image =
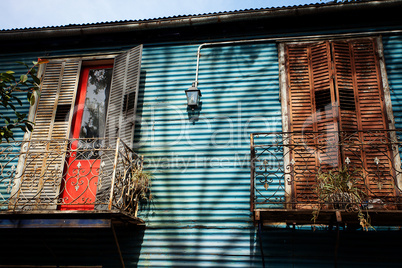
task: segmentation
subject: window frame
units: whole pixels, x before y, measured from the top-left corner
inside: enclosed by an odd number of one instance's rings
[[[289,88],[287,75],[286,46],[297,44],[310,44],[317,43],[321,41],[346,41],[361,40],[367,38],[373,39],[376,46],[376,50],[375,52],[378,62],[378,67],[380,75],[385,113],[388,129],[395,129],[395,121],[393,113],[390,90],[384,58],[383,45],[381,36],[370,36],[368,37],[344,38],[331,38],[325,37],[314,39],[314,41],[287,41],[278,43],[279,82],[280,87],[279,90],[279,98],[281,102],[282,132],[290,132],[291,130],[290,103]],[[293,188],[291,183],[285,183],[285,195],[286,203],[289,204],[287,208],[292,208],[290,203],[293,193]],[[392,148],[392,152],[395,158],[394,165],[395,169],[400,170],[401,168],[401,157],[399,152],[399,148],[396,146]],[[289,141],[285,141],[284,153],[284,167],[291,166],[291,158],[288,146],[287,147]],[[402,174],[397,174],[397,186],[400,190],[402,187]],[[391,138],[393,140],[397,140],[396,133],[394,132],[390,132]],[[290,181],[290,178],[285,177],[285,182]]]
[[[45,109],[40,118],[42,127],[36,132],[25,133],[16,172],[21,175],[14,177],[14,183],[11,192],[11,197],[8,209],[19,210],[19,207],[36,205],[28,210],[57,209],[56,204],[60,203],[56,199],[60,194],[60,189],[53,192],[46,191],[41,178],[32,190],[22,190],[25,178],[29,176],[23,173],[28,168],[28,154],[30,147],[29,143],[33,139],[41,140],[46,139],[54,140],[71,138],[72,121],[82,67],[97,65],[113,65],[111,97],[113,93],[113,80],[116,80],[114,104],[109,97],[109,103],[106,117],[111,123],[106,128],[105,135],[110,141],[107,146],[117,146],[119,138],[127,139],[126,144],[133,146],[135,124],[130,124],[136,120],[136,108],[128,115],[121,112],[117,114],[111,111],[112,107],[117,111],[122,110],[120,105],[124,95],[132,91],[136,92],[135,103],[133,107],[137,108],[143,45],[139,44],[130,49],[121,51],[117,53],[103,54],[89,56],[43,57],[51,62],[40,66],[37,74],[40,79],[44,78],[46,72],[50,71],[47,83],[47,96],[41,106]],[[57,89],[57,93],[69,94],[67,99],[63,96],[63,100],[72,99],[69,115],[68,123],[62,126],[53,127],[55,121],[56,107],[63,103],[49,93]],[[40,104],[39,94],[35,96],[37,100],[30,108],[28,118],[31,122],[35,122]],[[44,156],[42,166],[39,171],[44,176],[52,170],[46,167],[47,156]],[[108,179],[98,191],[106,191],[107,185],[114,182],[114,177]],[[52,107],[51,100],[54,100],[52,117],[45,114]],[[51,194],[48,201],[41,202],[42,194],[47,198],[46,194]],[[19,199],[20,192],[29,194],[24,200]],[[48,120],[50,123],[48,135],[41,136],[46,130]],[[50,181],[57,184],[60,179],[57,175]],[[105,209],[104,205],[100,204],[95,209]],[[49,64],[53,64],[48,71],[47,68]],[[63,162],[66,156],[60,156]],[[104,167],[110,169],[114,165]],[[62,128],[62,133],[57,131]],[[44,83],[41,83],[41,91]],[[31,194],[37,201],[32,199]],[[118,86],[124,84],[123,88]],[[45,176],[44,181],[48,182]],[[58,164],[51,162],[52,165]],[[29,164],[32,169],[32,163]],[[72,82],[74,77],[74,85]]]

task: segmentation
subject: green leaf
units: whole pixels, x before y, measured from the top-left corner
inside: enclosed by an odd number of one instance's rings
[[[16,72],[12,71],[6,71],[7,74],[14,74]]]
[[[15,78],[13,74],[5,73],[2,74],[4,80],[9,81],[15,81]]]
[[[25,66],[28,68],[30,67],[26,64],[26,63],[18,61],[17,62],[17,63]]]
[[[35,75],[31,73],[30,74],[35,83],[39,85],[40,83],[40,79]]]
[[[22,83],[25,83],[28,79],[27,75],[21,75],[20,79]]]
[[[34,105],[35,103],[35,94],[31,94],[30,98],[29,99],[30,105]]]
[[[19,104],[21,107],[22,105],[22,103],[20,99],[19,98],[15,98]]]
[[[33,130],[33,125],[30,123],[25,123],[26,126],[29,131],[32,132]]]

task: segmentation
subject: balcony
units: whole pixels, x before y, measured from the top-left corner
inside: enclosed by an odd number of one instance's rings
[[[33,140],[1,144],[0,151],[0,227],[15,227],[23,225],[27,227],[110,227],[111,223],[132,224],[143,224],[142,220],[137,217],[139,199],[144,189],[148,187],[148,182],[142,176],[143,159],[129,148],[119,139],[113,141],[101,139],[60,139],[58,140]]]
[[[400,197],[402,181],[401,158],[401,130],[385,130],[381,131],[354,131],[332,132],[255,133],[251,134],[251,210],[254,214],[254,220],[261,222],[285,222],[289,224],[336,224],[359,225],[358,212],[368,213],[372,226],[399,226],[402,222],[402,201]],[[327,178],[343,178],[347,191],[354,188],[359,198],[352,198],[350,193],[337,192],[323,197],[323,189],[330,188]],[[319,212],[318,217],[313,221],[313,214]]]

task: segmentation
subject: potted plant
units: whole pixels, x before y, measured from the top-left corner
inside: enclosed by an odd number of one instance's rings
[[[318,202],[318,206],[313,211],[313,216],[312,220],[315,222],[317,220],[320,210],[324,208],[344,209],[348,211],[356,211],[359,222],[364,230],[368,231],[369,228],[373,228],[370,223],[370,217],[367,211],[363,212],[362,207],[362,203],[367,199],[367,194],[358,187],[358,179],[362,177],[359,172],[355,170],[351,170],[344,166],[343,168],[331,170],[326,172],[319,171],[316,177],[316,184],[314,188],[314,192],[317,196]]]

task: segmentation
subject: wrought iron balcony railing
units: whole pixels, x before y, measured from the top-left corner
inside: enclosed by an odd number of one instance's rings
[[[113,141],[101,139],[62,139],[58,140],[34,140],[2,144],[0,148],[0,212],[33,212],[54,210],[119,211],[136,217],[138,206],[138,200],[141,187],[147,187],[138,175],[142,170],[143,160],[129,148],[119,139]]]
[[[382,212],[399,216],[398,212],[402,212],[402,202],[400,198],[402,181],[401,158],[401,130],[391,130],[375,131],[366,131],[269,133],[257,133],[251,134],[251,211],[255,212],[256,219],[260,219],[260,213],[269,212],[265,214],[264,219],[272,217],[271,221],[296,221],[297,215],[303,211],[307,214],[305,218],[310,222],[312,210],[328,211],[341,210],[345,213],[360,210],[375,212]],[[281,217],[276,217],[275,211],[282,211]],[[358,198],[351,198],[353,190]]]

